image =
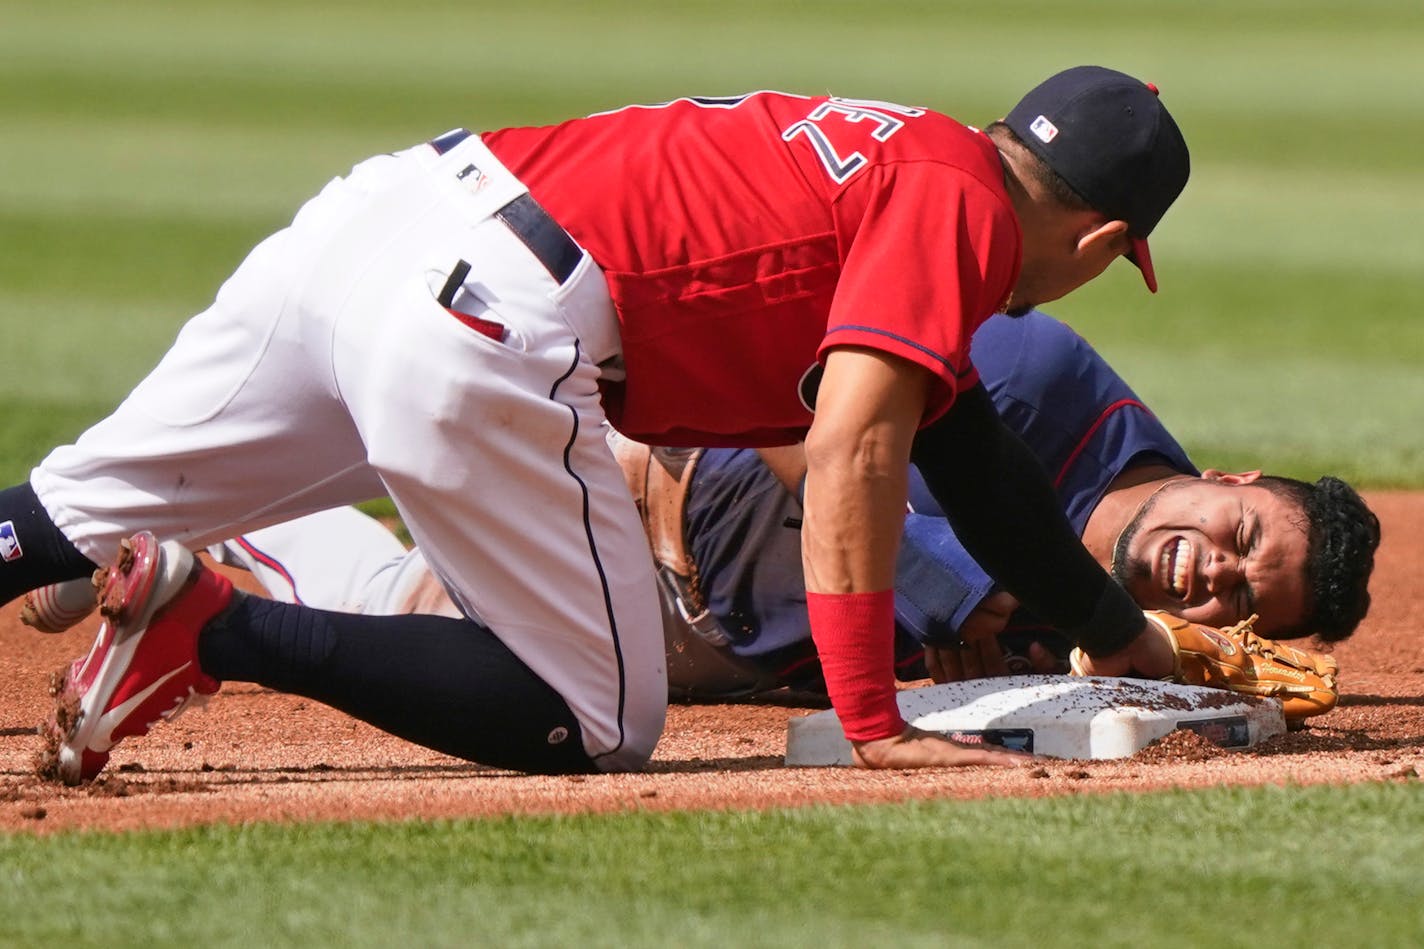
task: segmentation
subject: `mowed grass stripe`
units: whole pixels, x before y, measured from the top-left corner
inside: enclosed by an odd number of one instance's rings
[[[0,327],[14,366],[0,386],[72,418],[66,399],[116,400],[155,360],[184,318],[201,308],[254,241],[286,223],[300,202],[367,154],[410,144],[449,126],[554,120],[591,109],[691,92],[733,92],[765,86],[898,98],[943,108],[972,121],[991,118],[1047,71],[1082,60],[1115,64],[1156,79],[1189,132],[1196,161],[1193,183],[1154,239],[1164,293],[1147,298],[1126,266],[1053,308],[1098,345],[1193,447],[1211,456],[1250,454],[1302,470],[1347,465],[1377,483],[1424,483],[1413,434],[1422,427],[1412,368],[1424,363],[1424,290],[1417,279],[1424,194],[1414,186],[1414,157],[1424,145],[1424,104],[1412,94],[1424,65],[1418,52],[1424,10],[1406,2],[1165,2],[1147,24],[1132,3],[1110,0],[1086,10],[1038,0],[1000,9],[967,3],[908,2],[872,9],[840,0],[809,10],[796,3],[576,3],[534,0],[526,5],[423,3],[417,16],[377,2],[293,4],[254,2],[178,8],[167,2],[8,8],[0,42],[0,110],[8,119],[0,158]],[[0,430],[0,461],[34,453]],[[85,346],[97,331],[108,352]]]
[[[1186,362],[1151,346],[1119,347],[1123,364],[1132,366],[1134,385],[1200,466],[1236,470],[1267,469],[1270,473],[1291,475],[1313,481],[1322,474],[1333,474],[1355,483],[1381,487],[1414,487],[1424,466],[1424,448],[1416,434],[1424,428],[1424,376],[1417,367],[1345,367],[1326,358],[1261,360],[1235,355],[1216,360],[1198,354]],[[1195,390],[1157,380],[1180,380],[1185,371],[1200,383]],[[1391,406],[1392,414],[1377,414],[1361,407]],[[1216,382],[1210,373],[1232,376],[1237,380]]]
[[[7,113],[84,109],[152,118],[197,109],[237,123],[303,118],[314,126],[391,118],[431,103],[516,97],[546,106],[524,120],[558,117],[554,102],[591,102],[598,89],[623,93],[732,92],[770,81],[860,95],[908,94],[975,120],[987,120],[1030,81],[1084,56],[1154,73],[1186,116],[1234,115],[1308,136],[1311,115],[1342,123],[1376,120],[1393,123],[1394,135],[1421,135],[1398,115],[1418,107],[1410,93],[1424,70],[1417,50],[1418,9],[1403,1],[1360,5],[1172,2],[1157,5],[1150,29],[1129,3],[1096,4],[1093,17],[1056,3],[1017,3],[1011,12],[969,3],[904,3],[885,9],[844,2],[808,9],[792,3],[657,4],[543,3],[425,4],[423,16],[397,16],[382,5],[250,3],[176,10],[169,4],[92,5],[13,11],[0,44],[0,75],[32,82],[0,82],[0,99]],[[1005,55],[1006,11],[1013,18],[1012,55]],[[1350,68],[1322,75],[1320,64],[1343,62]],[[1370,138],[1366,135],[1328,136],[1328,143]],[[64,35],[64,56],[50,54],[58,35]],[[227,96],[237,86],[250,94]]]
[[[1324,271],[1365,283],[1377,276],[1417,275],[1424,256],[1424,230],[1411,224],[1424,216],[1424,188],[1418,187],[1418,176],[1390,170],[1349,168],[1269,170],[1232,161],[1206,166],[1189,185],[1189,197],[1173,211],[1152,243],[1154,253],[1161,244],[1164,266],[1180,260],[1229,266],[1251,265],[1262,268],[1262,275],[1291,270]]]
[[[1350,933],[1359,945],[1406,945],[1424,929],[1424,868],[1417,842],[1424,830],[1419,784],[1412,782],[1337,788],[1279,788],[832,808],[766,812],[637,814],[606,817],[514,818],[476,822],[219,827],[183,831],[0,838],[0,935],[10,944],[35,945],[74,940],[78,945],[261,944],[438,945],[850,945],[1135,946],[1248,946],[1307,944],[1323,932]]]

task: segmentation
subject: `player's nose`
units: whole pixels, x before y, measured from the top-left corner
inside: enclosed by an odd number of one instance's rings
[[[1201,566],[1201,572],[1204,585],[1210,594],[1217,595],[1229,590],[1242,579],[1241,567],[1238,558],[1219,550],[1213,550],[1206,555]]]

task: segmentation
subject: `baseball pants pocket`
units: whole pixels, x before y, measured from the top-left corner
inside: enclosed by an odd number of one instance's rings
[[[354,292],[334,338],[336,381],[375,468],[427,560],[465,614],[481,621],[530,669],[562,696],[579,719],[586,751],[605,770],[638,767],[649,757],[664,724],[666,692],[661,629],[650,555],[634,505],[605,441],[596,367],[553,300],[557,284],[498,220],[444,229],[396,273],[374,275]],[[447,294],[448,277],[461,259],[472,266]],[[482,321],[473,328],[461,315]]]

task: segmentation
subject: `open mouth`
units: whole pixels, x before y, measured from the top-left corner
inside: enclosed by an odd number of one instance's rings
[[[1185,599],[1188,592],[1188,577],[1192,556],[1191,544],[1184,538],[1178,538],[1175,542],[1166,544],[1160,554],[1161,575],[1169,593],[1179,599]]]

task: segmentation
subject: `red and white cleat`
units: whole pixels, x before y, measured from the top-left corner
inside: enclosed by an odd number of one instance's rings
[[[233,587],[226,578],[201,566],[187,549],[174,542],[159,544],[152,533],[142,532],[122,542],[115,562],[108,567],[99,594],[99,609],[104,618],[89,654],[54,675],[50,690],[57,700],[54,713],[44,727],[46,750],[41,754],[40,771],[71,785],[94,779],[107,764],[111,749],[124,738],[144,735],[160,720],[170,720],[193,701],[217,693],[221,682],[200,671],[196,646],[201,629],[232,602]]]

